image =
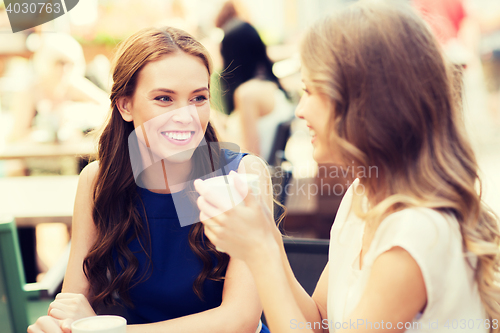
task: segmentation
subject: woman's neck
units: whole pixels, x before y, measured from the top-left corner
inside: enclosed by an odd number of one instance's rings
[[[187,162],[175,163],[170,162],[165,159],[154,164],[141,173],[138,180],[140,186],[146,188],[152,192],[165,194],[178,192],[185,188],[185,183],[188,179],[192,168],[192,161],[190,158]]]

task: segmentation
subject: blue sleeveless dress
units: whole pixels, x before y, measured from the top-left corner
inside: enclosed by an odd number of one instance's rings
[[[138,192],[143,202],[147,217],[151,240],[151,253],[152,267],[148,267],[149,260],[136,238],[128,246],[139,261],[139,268],[134,277],[133,281],[137,281],[146,273],[146,278],[130,288],[129,295],[134,307],[126,308],[128,324],[140,324],[157,322],[185,316],[204,311],[221,306],[224,281],[205,280],[203,287],[203,301],[193,292],[193,283],[203,267],[201,260],[194,254],[189,246],[188,236],[192,226],[181,226],[174,204],[175,196],[181,193],[165,194],[155,193],[143,188],[137,187]],[[232,170],[236,171],[241,160],[246,154],[234,152],[223,148],[221,158],[225,158],[225,172]],[[142,205],[137,207],[142,217],[143,212]],[[115,267],[120,268],[115,256]],[[264,328],[261,332],[268,332],[268,328]],[[216,259],[213,255],[212,260],[216,264]]]

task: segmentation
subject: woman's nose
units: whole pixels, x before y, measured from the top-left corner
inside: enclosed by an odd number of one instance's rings
[[[175,122],[185,124],[191,123],[193,121],[193,117],[189,111],[189,109],[187,108],[181,108],[184,110],[175,111],[173,112],[177,112],[172,116],[172,120]]]
[[[302,96],[295,110],[295,113],[296,117],[301,118],[299,119],[304,119],[303,111],[304,107],[303,108],[304,101],[303,103],[304,99]]]

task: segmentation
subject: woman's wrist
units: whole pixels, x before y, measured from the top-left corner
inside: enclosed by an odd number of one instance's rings
[[[283,242],[282,239],[283,235],[280,230],[278,226],[274,226],[276,227],[273,227],[272,232],[273,236],[277,243],[281,246]]]
[[[280,262],[280,247],[275,238],[270,235],[272,237],[267,237],[260,242],[258,242],[248,254],[245,261],[248,266],[252,272],[255,270],[259,270],[263,268],[263,266],[273,263],[275,261]]]

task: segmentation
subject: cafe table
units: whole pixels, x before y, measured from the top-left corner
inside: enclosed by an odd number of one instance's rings
[[[13,216],[18,227],[24,227],[35,226],[40,223],[61,222],[70,226],[72,217],[74,204],[78,181],[78,176],[40,176],[12,177],[0,178],[0,215],[6,215]]]
[[[27,142],[23,142],[4,144],[0,146],[0,160],[15,159],[40,158],[47,158],[68,157],[88,158],[96,155],[96,147],[94,139],[90,137],[79,140],[61,143],[47,143]]]

